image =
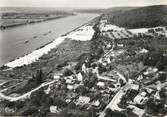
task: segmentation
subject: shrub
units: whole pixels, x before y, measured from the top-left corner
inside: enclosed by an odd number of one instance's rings
[[[88,91],[86,87],[82,85],[78,86],[76,89],[76,93],[78,93],[82,95],[86,94]]]
[[[76,108],[76,104],[73,102],[72,102],[68,104],[68,108],[71,109],[75,109]]]
[[[65,76],[69,76],[73,74],[73,72],[69,69],[65,69],[64,73],[62,74]]]
[[[100,74],[107,71],[106,67],[101,64],[99,64],[99,69],[98,67],[99,74]]]
[[[63,62],[57,65],[57,69],[60,70],[65,66],[69,65],[68,64],[68,62],[66,61],[64,62]]]
[[[35,76],[36,84],[37,86],[41,84],[42,82],[43,84],[44,78],[45,77],[43,72],[40,68],[39,71],[38,69]]]
[[[106,111],[106,116],[104,117],[127,117],[125,115],[120,112],[114,111],[112,111],[112,110],[108,108]]]
[[[34,106],[31,106],[23,108],[19,114],[20,115],[25,116],[29,116],[33,114],[38,112],[38,108],[37,108]]]
[[[66,107],[67,105],[67,104],[64,100],[59,97],[57,97],[53,99],[53,104],[60,108],[61,107]]]
[[[146,102],[146,107],[145,105],[146,111],[146,113],[151,114],[153,114],[158,115],[160,112],[161,114],[161,112],[164,107],[164,103],[161,102],[163,101],[155,100],[152,98],[151,98],[147,100],[149,101]]]

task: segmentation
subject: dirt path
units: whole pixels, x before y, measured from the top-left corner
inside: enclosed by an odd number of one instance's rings
[[[51,80],[53,81],[42,83],[41,85],[34,89],[30,91],[29,92],[22,95],[18,97],[13,97],[7,96],[2,93],[0,93],[0,100],[7,100],[12,102],[13,101],[24,100],[30,97],[31,94],[36,91],[43,87],[47,86],[54,83],[55,81],[56,80]]]

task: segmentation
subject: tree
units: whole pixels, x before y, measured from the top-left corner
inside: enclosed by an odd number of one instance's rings
[[[107,71],[106,67],[101,64],[99,64],[98,68],[99,74],[100,74]]]
[[[24,108],[25,102],[21,101],[16,101],[15,103],[15,107],[18,109],[22,108],[23,106]]]
[[[69,65],[68,64],[68,61],[63,61],[65,62],[61,62],[57,65],[57,69],[60,70],[65,66]]]
[[[46,95],[43,88],[42,88],[37,91],[32,93],[30,97],[29,104],[32,105],[36,106],[37,107],[42,105],[42,103],[45,103],[45,99],[49,96],[46,96]]]
[[[88,110],[89,114],[89,117],[96,117],[96,114],[97,110],[93,107],[92,107]]]
[[[42,82],[43,84],[44,78],[44,74],[42,70],[41,69],[40,67],[39,71],[38,69],[35,76],[36,84],[37,86],[41,84]]]
[[[96,84],[97,80],[97,76],[91,72],[89,72],[86,76],[83,82],[85,84],[83,85],[89,88],[91,88]]]
[[[74,102],[70,102],[68,105],[68,108],[71,109],[75,109],[76,108],[76,104]]]
[[[23,108],[22,109],[18,114],[19,115],[24,116],[28,116],[32,115],[36,113],[38,113],[38,108],[34,106],[27,106]]]
[[[151,98],[147,100],[149,101],[146,102],[146,108],[145,106],[146,113],[153,115],[159,115],[157,114],[161,113],[161,111],[162,111],[164,107],[164,103],[162,101],[154,99],[155,98]]]
[[[106,109],[106,113],[105,117],[127,117],[125,115],[120,112],[114,111],[113,111],[109,108]]]
[[[55,97],[53,100],[53,104],[60,108],[61,107],[66,107],[67,105],[67,103],[60,97]]]
[[[82,95],[86,94],[88,91],[88,90],[85,86],[81,85],[77,87],[75,91],[77,92],[75,93],[78,93]]]
[[[73,74],[73,72],[69,69],[65,69],[64,73],[62,74],[65,76],[69,76]]]
[[[158,80],[162,82],[162,83],[165,82],[166,78],[167,80],[167,74],[166,73],[163,73],[159,74]]]
[[[153,52],[149,52],[145,57],[144,61],[144,65],[152,66],[156,66],[156,64],[160,61],[163,56],[163,53],[159,51],[155,51]]]

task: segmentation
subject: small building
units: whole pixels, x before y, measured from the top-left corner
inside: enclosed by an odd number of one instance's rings
[[[55,106],[51,105],[50,108],[50,112],[53,113],[58,113],[59,111],[57,107],[58,106]]]
[[[82,96],[81,96],[77,99],[76,104],[79,105],[84,105],[89,103],[90,99],[90,97]]]
[[[85,74],[86,72],[86,67],[84,63],[82,66],[82,70]]]
[[[135,90],[139,90],[139,85],[135,84],[131,84],[131,88]]]
[[[132,112],[135,114],[139,117],[143,117],[144,113],[144,110],[137,107],[135,107]]]
[[[154,90],[150,88],[145,88],[145,89],[150,95]]]
[[[107,63],[110,64],[111,62],[110,57],[107,58]]]
[[[148,53],[148,50],[144,48],[140,50],[139,53]]]
[[[73,84],[74,82],[74,80],[70,78],[71,79],[67,78],[66,81],[67,84]]]
[[[135,97],[133,101],[137,104],[141,104],[141,105],[145,103],[148,98],[146,97],[147,93],[145,92],[141,92],[140,94]]]
[[[144,75],[148,75],[154,73],[158,71],[158,69],[156,68],[149,67],[146,71],[145,73],[144,71]]]
[[[92,102],[93,107],[94,106],[98,106],[97,107],[100,105],[100,101],[98,100],[96,100]]]
[[[124,47],[124,45],[122,44],[117,44],[118,47]]]
[[[103,88],[105,87],[105,83],[103,82],[99,82],[98,81],[97,86]]]
[[[60,76],[59,75],[55,75],[52,77],[56,80],[59,80],[60,78]]]
[[[67,85],[67,87],[69,90],[73,90],[74,88],[74,86],[72,85]]]
[[[78,73],[77,76],[78,81],[82,81],[83,79],[83,77],[81,73]]]

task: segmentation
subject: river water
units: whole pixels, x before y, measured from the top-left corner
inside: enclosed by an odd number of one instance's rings
[[[98,16],[97,14],[88,14],[84,13],[86,14],[78,14],[74,16],[71,16],[59,19],[47,21],[45,22],[20,26],[13,28],[7,29],[2,31],[1,29],[0,33],[0,66],[1,66],[6,63],[17,58],[25,55],[42,46],[50,42],[64,34],[72,30],[85,23]]]

